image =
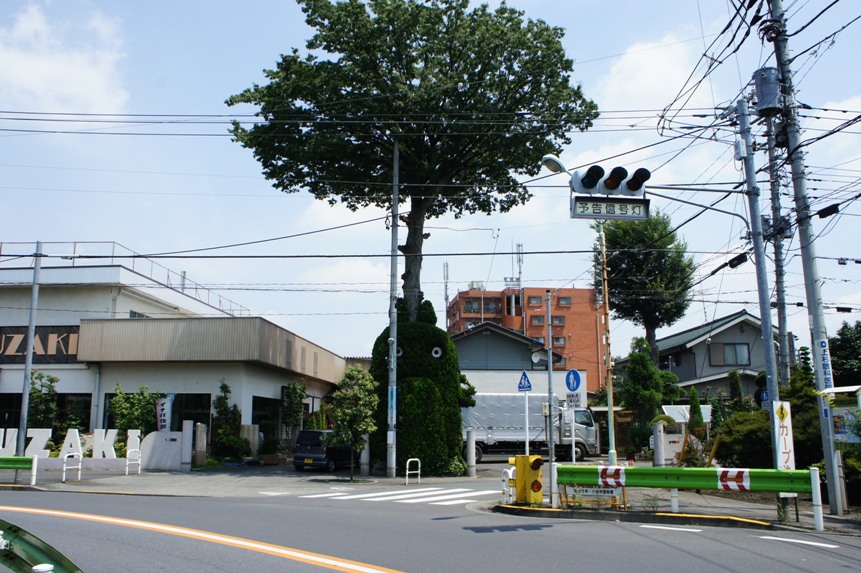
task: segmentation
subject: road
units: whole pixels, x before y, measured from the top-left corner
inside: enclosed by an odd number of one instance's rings
[[[861,537],[729,528],[669,527],[511,516],[486,511],[494,496],[484,499],[476,480],[451,480],[441,486],[359,487],[322,482],[290,493],[291,487],[243,498],[216,498],[110,495],[55,492],[0,491],[0,517],[21,526],[58,548],[87,573],[280,571],[317,572],[333,569],[344,571],[398,571],[416,573],[467,571],[478,573],[527,570],[635,571],[639,572],[698,571],[777,573],[856,570],[861,562]],[[71,512],[67,514],[33,515],[36,510]],[[130,521],[107,521],[91,516],[108,516]]]

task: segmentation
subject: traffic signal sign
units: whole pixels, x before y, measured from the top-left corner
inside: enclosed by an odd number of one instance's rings
[[[650,170],[643,168],[638,168],[631,174],[623,167],[614,167],[607,175],[604,168],[599,165],[592,165],[587,169],[574,172],[570,180],[570,185],[573,192],[584,194],[638,196],[643,195],[645,182],[649,180],[651,176]]]

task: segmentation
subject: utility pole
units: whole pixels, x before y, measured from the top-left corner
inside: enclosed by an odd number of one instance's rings
[[[389,316],[390,320],[388,344],[389,348],[389,363],[387,424],[386,456],[387,476],[391,478],[396,477],[396,433],[397,409],[397,311],[396,307],[397,293],[397,259],[398,237],[399,183],[399,144],[395,140],[393,154],[393,191],[391,233],[390,276],[390,299]]]
[[[760,313],[761,330],[768,396],[768,410],[770,423],[773,467],[780,470],[780,435],[777,421],[772,404],[779,401],[773,332],[771,316],[770,295],[767,277],[766,257],[763,238],[759,188],[756,183],[756,168],[754,163],[753,142],[747,101],[743,97],[737,101],[737,114],[743,145],[743,159],[750,216],[751,236],[753,242]],[[778,497],[778,502],[783,509],[780,515],[786,515],[785,498]]]
[[[788,156],[791,168],[793,187],[809,321],[811,333],[812,353],[816,386],[819,392],[818,401],[821,432],[830,510],[832,514],[843,515],[841,491],[835,466],[833,432],[833,426],[830,406],[825,397],[825,391],[833,387],[833,379],[828,338],[823,315],[819,276],[814,244],[816,236],[813,231],[807,194],[805,166],[801,146],[800,129],[787,44],[786,24],[781,0],[769,0],[771,18],[760,25],[767,40],[774,44],[776,60],[782,81],[783,103],[783,117],[786,128],[788,144]]]
[[[767,119],[767,147],[769,163],[769,173],[771,197],[772,225],[772,233],[771,238],[773,242],[775,277],[776,303],[777,308],[779,353],[778,360],[778,381],[780,387],[788,387],[790,377],[789,343],[785,296],[785,273],[783,243],[784,225],[781,209],[780,184],[775,146],[774,121],[770,115]]]
[[[613,372],[613,367],[610,343],[610,317],[608,276],[605,237],[603,226],[603,220],[598,220],[598,225],[601,260],[604,330],[603,334],[605,351],[604,356],[606,372],[606,382],[608,413],[608,464],[612,466],[617,464],[617,454],[615,446],[614,415]]]
[[[16,456],[24,456],[27,436],[27,422],[31,381],[35,331],[35,320],[38,303],[42,253],[42,244],[40,240],[36,245],[36,250],[34,256],[34,264],[33,281],[31,289],[31,299],[27,334],[26,339],[25,364],[19,427],[16,448]]]
[[[554,425],[556,420],[557,402],[554,397],[552,383],[553,360],[552,345],[551,291],[546,289],[547,340],[546,338],[547,358],[548,384],[548,422],[547,427],[549,464],[551,475],[550,497],[551,503],[551,507],[558,508],[559,504],[555,481],[552,477],[552,471],[555,461],[555,446]],[[572,457],[573,453],[574,436],[572,433]]]

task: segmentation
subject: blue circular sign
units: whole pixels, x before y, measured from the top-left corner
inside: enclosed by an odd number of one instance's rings
[[[580,373],[576,370],[569,370],[566,375],[566,386],[570,392],[576,392],[580,386],[581,380]]]

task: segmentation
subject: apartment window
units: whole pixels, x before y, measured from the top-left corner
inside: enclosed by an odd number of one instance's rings
[[[557,325],[564,325],[565,323],[565,317],[563,316],[552,316],[551,318],[552,324]]]
[[[491,314],[499,312],[499,303],[496,301],[485,301],[483,307],[485,313],[491,313]]]
[[[731,343],[727,344],[713,343],[709,347],[710,366],[743,366],[750,365],[749,348],[747,343]]]
[[[541,344],[543,345],[545,341],[545,338],[543,337],[532,337]]]
[[[572,303],[571,297],[565,296],[563,296],[558,298],[558,305],[563,306],[570,306]]]
[[[465,322],[465,328],[468,329],[474,328],[480,324],[480,322],[476,321],[469,321]]]
[[[537,305],[541,305],[542,301],[542,297],[540,296],[529,296],[528,299],[528,305],[533,306]]]
[[[553,337],[553,345],[556,346],[564,346],[566,342],[566,338],[563,336],[559,336],[557,337]]]
[[[464,303],[464,313],[480,313],[480,301],[468,301]]]
[[[544,316],[542,315],[532,315],[530,318],[530,324],[533,325],[541,325],[545,324]]]

